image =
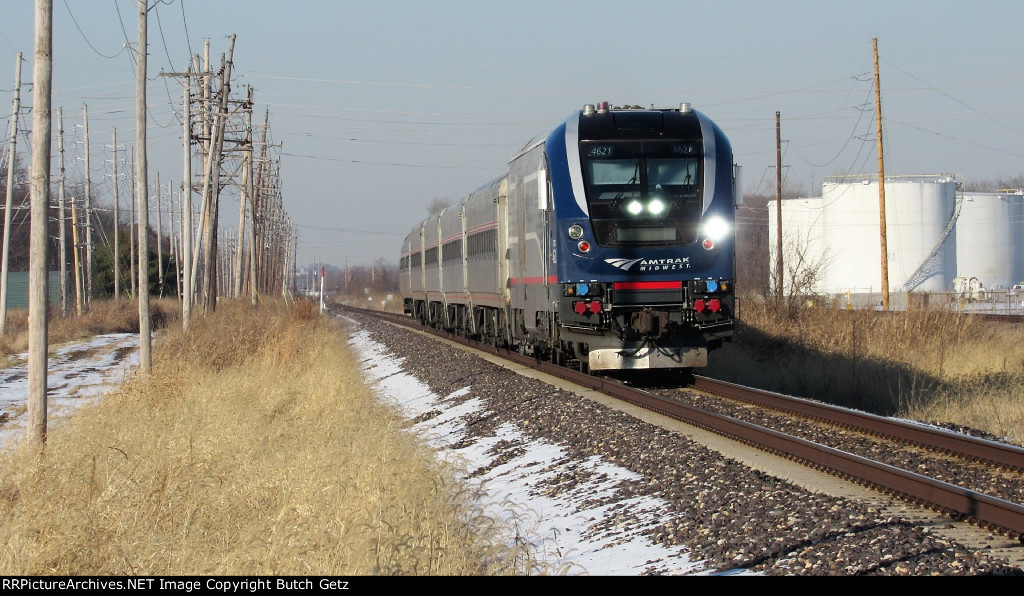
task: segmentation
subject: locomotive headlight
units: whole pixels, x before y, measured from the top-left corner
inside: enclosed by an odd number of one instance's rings
[[[634,200],[627,204],[627,211],[632,215],[639,215],[643,210],[643,205],[638,201]]]
[[[647,208],[649,213],[656,216],[661,215],[665,211],[666,205],[662,200],[658,199],[654,199],[648,204]]]
[[[720,217],[716,216],[708,219],[704,224],[704,232],[705,236],[714,242],[718,242],[724,240],[730,232],[730,227],[727,221]]]
[[[582,227],[578,224],[573,224],[568,230],[568,235],[573,239],[580,239],[583,235],[584,231]]]

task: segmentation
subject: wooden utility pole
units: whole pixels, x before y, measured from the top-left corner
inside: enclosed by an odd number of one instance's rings
[[[160,173],[157,172],[155,178],[155,186],[156,214],[157,226],[156,231],[157,259],[157,274],[158,284],[162,282],[163,259],[162,256],[162,228],[160,208],[161,206],[161,194]]]
[[[134,300],[136,298],[138,287],[136,278],[137,274],[136,260],[135,239],[136,235],[134,231],[136,227],[137,184],[136,163],[134,146],[130,152],[130,163],[132,198],[130,202],[131,206],[129,231],[130,251],[130,286],[129,297]]]
[[[171,254],[174,243],[174,215],[172,201],[174,190],[173,185],[169,179],[167,182],[167,201],[168,215],[171,219],[168,225],[168,235],[172,240],[167,246],[167,252]],[[164,242],[164,233],[161,229],[160,200],[160,196],[158,193],[157,198],[157,247],[162,246]],[[164,277],[167,273],[167,270],[163,264],[163,260],[161,258],[160,273],[160,297],[164,298]],[[171,259],[171,255],[168,255],[167,259]]]
[[[85,266],[85,299],[86,307],[90,308],[93,292],[93,251],[91,217],[91,179],[89,122],[87,105],[83,105],[84,135],[84,162],[85,190],[84,203],[85,247],[86,251]]]
[[[116,126],[113,130],[113,192],[114,196],[113,207],[114,228],[113,232],[114,236],[114,248],[112,258],[114,281],[114,300],[117,301],[120,297],[120,278],[119,219],[119,190],[118,167],[118,152]]]
[[[84,305],[84,290],[82,274],[79,235],[79,231],[76,200],[72,196],[71,205],[72,245],[76,303],[76,314],[79,318],[83,315]]]
[[[884,166],[881,105],[880,82],[877,38],[873,38],[873,53],[874,71],[877,143],[880,226],[881,260],[883,310],[889,311],[889,293],[887,247],[886,210],[884,183]]]
[[[148,37],[147,0],[139,0],[136,96],[136,117],[137,137],[136,146],[139,153],[137,168],[137,192],[139,217],[138,230],[139,255],[138,288],[140,339],[140,369],[143,375],[149,375],[152,369],[148,265],[148,170],[147,155],[146,100]]]
[[[245,139],[243,145],[242,180],[240,196],[239,217],[235,263],[233,296],[237,299],[241,297],[244,286],[244,269],[246,216],[245,218],[247,199],[251,204],[251,191],[252,187],[251,180],[252,138],[251,129],[251,108],[253,97],[253,90],[251,86],[248,88],[247,105],[251,107],[245,113]]]
[[[191,115],[189,90],[191,85],[190,68],[185,74],[183,86],[183,130],[184,150],[182,196],[182,212],[181,227],[182,243],[181,268],[187,267],[191,260],[193,224],[192,217],[192,193],[191,142],[191,127],[190,123]],[[190,324],[191,307],[193,300],[193,291],[190,273],[190,269],[182,269],[182,316],[183,330],[188,332]]]
[[[223,149],[224,132],[228,111],[228,98],[230,91],[230,79],[233,60],[233,52],[236,36],[232,34],[227,57],[223,62],[215,123],[204,173],[204,216],[202,222],[203,229],[201,235],[205,265],[202,290],[203,294],[202,302],[204,311],[215,310],[217,293],[217,228],[219,204],[220,176],[220,160]]]
[[[16,142],[18,131],[18,116],[20,109],[20,94],[22,53],[18,52],[16,60],[14,96],[12,102],[11,122],[10,127],[11,133],[9,141],[6,197],[3,229],[2,262],[0,273],[0,336],[6,335],[8,281],[10,240],[13,203],[14,177],[16,162]]]
[[[253,160],[253,153],[250,147],[248,163],[246,167],[246,171],[248,175],[248,188],[246,193],[249,198],[250,204],[250,224],[247,239],[249,258],[248,273],[251,305],[254,309],[258,304],[257,271],[257,257],[255,253],[256,247],[256,223],[257,217],[256,202],[256,186],[254,178],[255,174]]]
[[[182,302],[182,318],[183,330],[188,332],[194,295],[189,263],[191,262],[193,225],[192,218],[192,166],[191,143],[193,139],[191,127],[192,116],[190,91],[193,77],[204,76],[199,73],[198,56],[193,56],[193,62],[181,73],[162,73],[162,76],[182,77],[183,83],[183,135],[183,173],[182,194],[179,202],[182,212],[179,220],[181,229],[181,246],[176,248],[176,275],[179,281],[178,292]]]
[[[29,286],[29,331],[27,408],[28,418],[27,437],[31,443],[41,447],[45,442],[46,435],[47,351],[48,301],[47,297],[48,275],[47,251],[48,243],[48,214],[50,191],[51,108],[52,62],[52,0],[36,0],[35,29],[35,53],[33,79],[33,127],[32,138],[30,263]]]
[[[782,167],[781,134],[780,112],[778,110],[776,113],[776,185],[776,220],[777,225],[776,246],[776,274],[777,298],[781,299],[783,294],[784,274],[783,268],[782,203]]]
[[[68,276],[67,267],[66,222],[65,169],[64,156],[63,119],[62,108],[58,108],[58,143],[59,173],[58,188],[59,252],[60,258],[59,267],[62,316],[66,316],[68,309],[68,290],[67,286]]]

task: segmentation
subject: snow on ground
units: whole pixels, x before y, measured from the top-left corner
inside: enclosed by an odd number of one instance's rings
[[[578,487],[571,493],[552,498],[538,493],[530,487],[565,470],[552,463],[563,461],[565,454],[559,446],[527,438],[517,428],[506,424],[497,434],[500,438],[478,440],[467,447],[462,442],[458,451],[463,469],[489,468],[494,456],[487,452],[501,439],[526,445],[526,452],[479,477],[489,503],[486,508],[491,517],[505,520],[519,535],[509,539],[529,539],[535,559],[548,563],[554,570],[571,574],[610,575],[637,575],[650,571],[665,574],[700,573],[701,563],[690,561],[686,553],[661,547],[622,527],[609,530],[597,525],[609,518],[608,506],[585,508],[584,499],[591,502],[619,481],[634,476],[632,472],[596,458],[581,463],[597,472],[589,477],[602,479]],[[381,398],[402,409],[409,419],[438,409],[443,413],[413,426],[415,430],[442,453],[465,437],[461,420],[464,416],[482,408],[481,401],[470,399],[455,407],[442,406],[447,397],[468,395],[470,388],[461,389],[448,396],[439,396],[403,370],[401,360],[388,352],[384,346],[372,341],[368,333],[357,330],[350,339],[351,347],[361,354],[366,382],[377,391]],[[665,504],[655,499],[636,498],[615,503],[615,507],[627,506],[631,513],[644,512],[652,521],[668,514]]]
[[[96,336],[86,341],[70,343],[53,350],[47,366],[48,423],[106,394],[125,379],[139,364],[139,335],[125,333]],[[0,370],[0,411],[9,415],[11,419],[0,427],[0,447],[8,447],[24,437],[26,424],[25,407],[28,387],[27,354],[20,354],[21,364]]]

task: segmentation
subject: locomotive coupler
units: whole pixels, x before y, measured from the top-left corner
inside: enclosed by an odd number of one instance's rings
[[[661,335],[664,331],[665,317],[659,316],[662,314],[645,307],[642,311],[633,313],[630,322],[631,327],[637,332],[646,336],[656,337]]]

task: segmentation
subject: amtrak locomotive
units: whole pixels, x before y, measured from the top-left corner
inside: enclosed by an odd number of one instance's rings
[[[716,124],[686,103],[671,109],[611,108],[604,102],[574,112],[545,137],[511,159],[505,174],[415,226],[403,242],[398,281],[406,312],[428,325],[589,371],[706,367],[709,352],[732,338],[735,321],[735,171],[730,143]]]

